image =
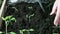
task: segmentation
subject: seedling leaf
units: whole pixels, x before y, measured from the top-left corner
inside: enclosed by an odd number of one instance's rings
[[[14,32],[10,32],[10,34],[17,34]]]
[[[10,20],[16,22],[16,20],[17,19],[13,18]]]
[[[1,31],[0,31],[0,34],[4,33]]]
[[[2,17],[2,21],[3,19],[5,22],[5,18]]]
[[[11,19],[12,16],[7,16],[6,15],[5,20]]]
[[[30,29],[29,31],[34,31],[34,29]]]
[[[31,17],[35,15],[33,14],[29,16],[31,16]]]

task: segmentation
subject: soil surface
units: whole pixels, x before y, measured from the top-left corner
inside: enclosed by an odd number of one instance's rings
[[[32,32],[30,33],[32,34],[52,34],[54,29],[52,26],[54,26],[53,23],[54,16],[50,16],[49,13],[51,12],[52,6],[53,4],[49,6],[47,5],[50,3],[45,4],[43,3],[44,8],[46,11],[44,13],[38,3],[33,3],[35,4],[29,3],[21,2],[23,3],[18,3],[11,5],[7,5],[6,13],[5,11],[4,18],[6,16],[13,15],[13,17],[15,17],[17,21],[9,24],[8,26],[8,30],[9,32],[12,31],[17,32],[15,33],[19,34],[19,30],[24,29],[34,29],[36,31]],[[25,15],[32,15],[33,14],[35,15],[31,17],[30,20],[29,22],[29,19],[25,17],[27,16]],[[4,22],[3,20],[2,31],[5,31],[5,27]],[[57,29],[56,32],[58,32],[60,31],[59,29]],[[45,5],[46,5],[46,6],[45,7]],[[48,7],[47,8],[47,6],[48,6]],[[58,31],[58,30],[59,30],[59,31]]]

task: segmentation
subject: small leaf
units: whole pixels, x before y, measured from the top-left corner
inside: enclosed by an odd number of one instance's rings
[[[19,30],[20,34],[23,34],[23,31],[21,30]]]
[[[14,32],[10,32],[10,34],[17,34]]]
[[[34,14],[33,14],[29,16],[34,16]]]
[[[5,18],[3,17],[2,18],[5,22]]]
[[[33,14],[28,17],[30,18],[34,16],[35,15]]]
[[[30,31],[34,31],[34,29],[30,29]]]
[[[16,20],[17,19],[13,18],[10,20],[16,22]]]
[[[4,33],[1,31],[0,31],[0,34]]]
[[[12,16],[7,16],[6,15],[5,20],[7,20],[11,19]]]

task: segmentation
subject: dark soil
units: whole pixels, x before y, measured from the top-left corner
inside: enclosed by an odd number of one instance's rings
[[[31,32],[31,34],[52,34],[54,29],[52,26],[55,26],[53,25],[53,19],[54,19],[54,16],[51,16],[49,15],[50,12],[53,4],[48,7],[45,7],[48,6],[49,3],[46,4],[43,3],[44,8],[45,8],[46,12],[43,12],[40,6],[39,5],[38,3],[34,3],[33,5],[32,3],[24,3],[24,2],[23,3],[18,3],[14,5],[7,5],[7,9],[6,12],[5,11],[4,18],[5,16],[13,15],[13,17],[15,17],[17,21],[10,24],[9,24],[9,26],[8,26],[8,31],[10,32],[10,31],[13,31],[16,32],[17,34],[19,34],[19,30],[21,30],[21,29],[31,29],[31,28],[35,30],[34,32]],[[26,15],[31,15],[31,14],[34,14],[34,16],[33,17],[31,17],[31,19],[30,19],[30,23],[29,20],[26,18]],[[2,27],[2,31],[4,31],[5,30],[5,26],[3,21],[3,27]],[[30,10],[28,7],[32,7]],[[57,33],[59,29],[56,30]],[[15,8],[12,8],[12,7],[15,7]],[[45,6],[45,5],[47,5]],[[17,8],[15,9],[15,8]]]

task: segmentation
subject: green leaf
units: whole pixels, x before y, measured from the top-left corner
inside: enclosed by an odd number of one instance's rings
[[[34,16],[35,15],[33,14],[28,17],[30,18]]]
[[[5,20],[11,19],[12,16],[7,16],[6,15]]]
[[[33,14],[29,16],[34,16],[34,14]]]
[[[3,20],[5,21],[5,18],[3,16],[2,19]]]
[[[1,31],[0,31],[0,34],[4,33]]]
[[[34,29],[30,29],[29,31],[34,31]]]
[[[10,32],[10,34],[17,34],[14,32]]]
[[[16,20],[17,19],[13,18],[10,20],[16,22]]]
[[[23,31],[21,30],[19,30],[20,34],[23,34]]]

